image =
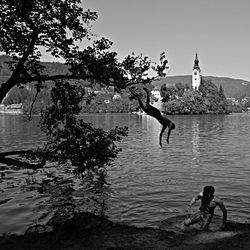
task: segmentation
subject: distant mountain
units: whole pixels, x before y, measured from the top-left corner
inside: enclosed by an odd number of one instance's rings
[[[250,82],[243,80],[239,79],[235,79],[223,77],[205,76],[202,77],[206,80],[210,80],[219,88],[220,84],[223,87],[225,96],[228,97],[232,97],[239,98],[243,96],[250,96]],[[167,84],[172,85],[178,83],[187,84],[191,87],[192,76],[190,75],[179,75],[177,76],[169,76],[158,81],[154,81],[153,84],[155,86],[162,86],[163,84]]]
[[[45,67],[45,73],[51,75],[61,74],[69,72],[68,71],[68,66],[64,64],[56,62],[42,62],[42,66],[43,64]],[[0,55],[0,85],[3,81],[4,83],[10,77],[11,73],[6,62],[10,61],[11,57],[4,55]]]
[[[204,79],[208,79],[212,81],[215,85],[219,87],[220,85],[223,87],[224,91],[226,97],[232,97],[239,98],[243,96],[250,96],[250,82],[244,80],[221,77],[207,76],[203,76]],[[164,84],[174,84],[178,83],[187,84],[191,87],[191,75],[181,75],[177,76],[169,76],[158,81],[153,82],[153,86],[161,86]],[[46,73],[51,74],[60,74],[68,72],[68,67],[62,63],[54,62],[43,62],[42,64],[46,66]],[[10,61],[10,57],[4,55],[0,55],[0,84],[8,79],[11,73],[8,68],[7,64],[3,62]]]

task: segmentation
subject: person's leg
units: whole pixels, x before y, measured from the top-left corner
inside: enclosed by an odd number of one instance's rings
[[[162,136],[164,132],[167,127],[168,126],[162,126],[162,129],[159,136],[159,143],[162,148]]]
[[[203,222],[202,229],[205,230],[209,230],[209,226],[212,220],[213,216],[214,215],[209,214],[207,215],[203,218],[204,220],[204,224]]]
[[[189,226],[197,223],[203,220],[202,216],[200,212],[198,212],[192,215],[184,221],[184,225],[187,226]]]

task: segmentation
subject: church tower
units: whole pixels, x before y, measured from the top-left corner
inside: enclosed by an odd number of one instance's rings
[[[197,52],[196,53],[196,57],[194,61],[194,66],[192,72],[192,86],[193,90],[198,90],[201,82],[201,71],[199,66],[199,62]]]

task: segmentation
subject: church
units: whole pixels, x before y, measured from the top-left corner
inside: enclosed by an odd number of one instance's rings
[[[199,64],[198,53],[196,52],[194,63],[193,69],[192,70],[192,74],[191,85],[193,90],[198,90],[201,83],[201,70]],[[158,85],[156,86],[155,86],[151,92],[154,97],[161,101],[162,97],[161,99],[160,89],[162,88]],[[166,84],[167,87],[168,85],[168,83],[164,83]],[[173,85],[172,83],[171,85]]]
[[[201,82],[201,70],[199,64],[198,55],[196,51],[196,56],[194,61],[194,65],[192,71],[192,86],[193,90],[198,90]]]

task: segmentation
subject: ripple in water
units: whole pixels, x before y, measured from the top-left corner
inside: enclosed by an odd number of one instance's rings
[[[214,185],[218,196],[222,198],[228,210],[228,219],[244,222],[250,222],[249,208],[250,204],[250,172],[249,168],[250,164],[250,114],[188,116],[171,116],[170,119],[176,123],[176,129],[172,132],[169,146],[165,141],[166,133],[163,142],[163,148],[159,147],[158,138],[161,127],[156,120],[150,117],[125,114],[93,114],[84,116],[86,120],[106,129],[115,127],[117,125],[130,127],[129,135],[119,144],[123,149],[108,175],[112,190],[108,202],[108,214],[110,219],[132,225],[158,227],[162,221],[175,216],[183,216],[184,209],[194,195],[201,191],[204,185]],[[43,203],[46,198],[38,195],[35,191],[31,192],[20,191],[20,183],[23,179],[23,173],[17,173],[13,171],[5,175],[5,180],[0,179],[0,218],[1,222],[0,231],[20,232],[37,219],[37,206]],[[0,149],[6,151],[21,148],[33,147],[45,139],[35,124],[26,125],[18,118],[0,118],[0,134],[3,139],[0,143]],[[215,214],[222,215],[218,208]]]

